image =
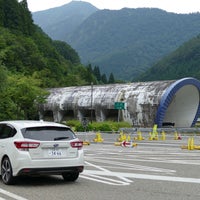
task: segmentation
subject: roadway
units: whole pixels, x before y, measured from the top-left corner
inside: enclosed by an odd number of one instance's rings
[[[84,146],[85,158],[85,169],[76,183],[64,183],[60,176],[40,177],[31,177],[21,178],[15,186],[6,186],[0,182],[0,200],[34,200],[38,199],[49,200],[64,200],[68,199],[83,200],[121,199],[126,200],[138,199],[143,200],[170,200],[174,199],[179,200],[191,200],[200,198],[200,175],[199,171],[200,161],[200,150],[189,150],[180,148],[183,145],[187,145],[189,135],[182,137],[182,140],[174,140],[172,135],[166,136],[166,140],[150,141],[146,138],[141,141],[135,141],[138,145],[132,148],[128,147],[115,146],[114,144],[117,138],[116,134],[103,134],[104,143],[93,143]],[[96,134],[90,133],[89,135],[81,134],[78,136],[83,139],[88,138],[92,140]],[[200,144],[200,140],[199,136],[194,136],[194,140],[195,144]]]

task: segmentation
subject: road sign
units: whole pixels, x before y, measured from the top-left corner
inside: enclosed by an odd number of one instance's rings
[[[115,109],[120,110],[125,109],[125,103],[123,102],[115,102],[114,107]]]

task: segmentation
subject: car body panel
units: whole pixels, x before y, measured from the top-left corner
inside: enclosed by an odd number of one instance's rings
[[[30,139],[24,138],[21,132],[22,129],[30,127],[46,127],[44,126],[53,127],[70,128],[64,125],[52,122],[34,121],[28,121],[21,120],[17,121],[8,121],[0,122],[0,127],[3,123],[15,128],[17,132],[14,136],[6,138],[0,138],[0,157],[1,163],[5,155],[8,157],[10,161],[12,166],[13,176],[16,176],[22,173],[22,170],[28,169],[33,172],[36,171],[40,173],[45,172],[45,171],[50,173],[55,174],[56,172],[61,173],[68,170],[79,170],[81,173],[81,170],[84,166],[84,156],[83,149],[73,148],[72,149],[71,142],[77,142],[80,140],[76,136],[69,140],[44,141]],[[26,142],[24,141],[33,142],[39,142],[39,146],[36,148],[22,149],[16,148],[15,142]]]

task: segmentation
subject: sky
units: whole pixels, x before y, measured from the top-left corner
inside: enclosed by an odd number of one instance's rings
[[[143,7],[154,8],[159,8],[165,10],[169,12],[180,13],[189,13],[200,12],[200,1],[198,0],[83,0],[90,3],[99,9],[109,9],[113,10],[120,9],[125,7],[132,8],[139,8]],[[57,7],[68,3],[72,1],[72,0],[31,0],[27,0],[29,9],[32,12],[49,9],[50,8]],[[74,1],[81,1],[79,0],[73,0]]]

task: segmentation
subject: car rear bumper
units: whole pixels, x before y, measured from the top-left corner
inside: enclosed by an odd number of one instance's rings
[[[84,164],[84,160],[83,151],[79,151],[78,157],[74,158],[62,159],[36,159],[32,160],[29,155],[30,154],[25,153],[22,157],[21,155],[18,159],[16,159],[15,158],[15,162],[11,162],[11,164],[13,168],[13,176],[17,176],[23,174],[49,174],[60,174],[71,170],[72,171],[82,171],[80,170],[81,168],[83,169]],[[14,160],[14,159],[10,159],[13,160]]]
[[[24,168],[19,171],[17,175],[19,176],[20,175],[43,175],[47,174],[52,175],[58,175],[64,173],[70,173],[79,172],[79,173],[83,172],[84,166],[77,166],[73,167],[62,167],[46,168]]]

